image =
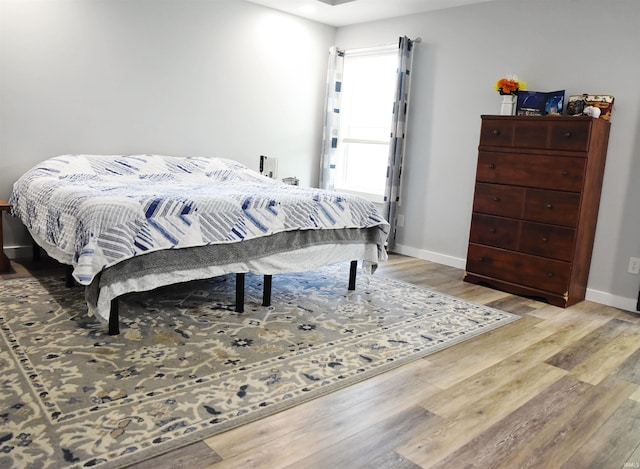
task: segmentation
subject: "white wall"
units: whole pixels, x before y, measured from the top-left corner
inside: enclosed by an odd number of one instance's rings
[[[279,158],[279,177],[297,176],[303,184],[315,184],[318,178],[328,49],[334,43],[335,29],[239,0],[0,0],[0,198],[8,198],[15,180],[36,163],[55,155],[70,153],[120,154],[127,153],[216,156],[234,158],[257,170],[260,154]],[[18,221],[5,217],[5,246],[29,245],[29,239]]]
[[[493,89],[494,81],[513,72],[526,81],[530,90],[549,91],[565,89],[567,95],[585,93],[613,94],[616,98],[603,192],[588,288],[588,299],[634,310],[640,277],[627,273],[629,256],[640,257],[640,96],[638,51],[640,47],[640,3],[636,0],[509,0],[492,2],[340,28],[336,37],[336,45],[347,48],[395,42],[398,36],[422,37],[423,41],[416,46],[412,84],[413,106],[411,110],[401,213],[405,214],[405,227],[398,232],[398,251],[462,267],[465,263],[471,212],[481,114],[495,114],[499,112],[498,95]]]

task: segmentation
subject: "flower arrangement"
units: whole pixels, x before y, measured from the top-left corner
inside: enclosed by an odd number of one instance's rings
[[[526,83],[523,81],[518,79],[517,75],[508,75],[505,77],[500,79],[495,83],[494,88],[497,91],[502,95],[507,95],[516,94],[520,91],[526,90]]]

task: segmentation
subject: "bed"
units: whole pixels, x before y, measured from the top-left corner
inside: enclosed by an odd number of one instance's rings
[[[118,298],[128,293],[151,290],[160,286],[229,274],[237,274],[236,305],[241,307],[244,273],[265,274],[265,297],[271,275],[288,272],[308,271],[330,264],[350,261],[353,278],[356,260],[371,274],[378,262],[386,259],[385,243],[390,227],[375,205],[359,197],[322,190],[289,185],[267,178],[235,161],[223,158],[185,157],[154,155],[64,155],[45,160],[28,171],[15,182],[10,199],[11,213],[22,221],[37,244],[51,257],[67,265],[75,282],[84,286],[88,312],[109,326],[109,334],[118,334]]]

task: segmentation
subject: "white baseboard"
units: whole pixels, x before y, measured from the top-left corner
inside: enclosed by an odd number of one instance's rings
[[[432,251],[422,250],[406,246],[396,244],[394,247],[393,252],[404,255],[445,265],[462,269],[464,269],[466,265],[466,259],[459,258],[434,252]]]
[[[587,289],[585,299],[594,302],[617,308],[636,313],[636,314],[640,314],[636,309],[637,303],[637,298],[628,298],[611,294],[609,293],[591,289]]]
[[[438,263],[452,267],[463,269],[466,267],[466,259],[442,254],[426,250],[421,250],[406,246],[396,244],[393,251],[400,254],[425,260]],[[637,298],[627,298],[609,293],[587,288],[585,298],[586,300],[636,313],[640,314],[636,309],[637,302]]]

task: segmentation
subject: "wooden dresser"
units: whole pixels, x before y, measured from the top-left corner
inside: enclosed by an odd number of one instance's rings
[[[465,281],[484,284],[515,294],[543,299],[556,306],[567,307],[584,299],[588,277],[602,185],[610,125],[608,121],[589,117],[533,116],[487,116],[482,117],[475,190],[465,277]]]

